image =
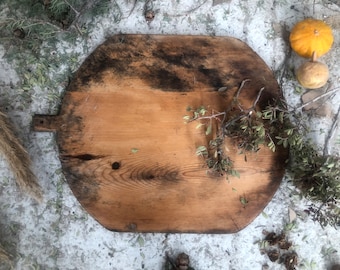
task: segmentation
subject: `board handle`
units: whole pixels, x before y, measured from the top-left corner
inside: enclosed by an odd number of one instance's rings
[[[60,127],[61,122],[60,120],[60,116],[54,115],[34,115],[33,118],[32,123],[32,127],[34,131],[45,132],[56,132]]]

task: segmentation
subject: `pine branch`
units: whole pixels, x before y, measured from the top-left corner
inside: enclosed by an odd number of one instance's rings
[[[76,17],[79,16],[79,12],[76,10],[78,9],[76,9],[66,0],[63,1],[71,8],[71,9],[76,15]]]
[[[6,27],[7,27],[13,30],[16,28],[28,29],[37,26],[48,26],[54,29],[55,29],[55,33],[62,32],[63,30],[58,26],[54,24],[43,20],[37,19],[23,19],[19,20],[14,18],[8,18],[1,22],[0,23],[0,29]]]
[[[89,1],[85,1],[85,2],[82,7],[81,7],[79,11],[77,11],[75,19],[72,22],[69,27],[69,28],[74,27],[79,31],[78,22],[83,14],[87,11],[91,9],[101,1],[99,0],[91,0]]]

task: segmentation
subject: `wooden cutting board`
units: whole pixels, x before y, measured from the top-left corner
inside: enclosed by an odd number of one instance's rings
[[[187,124],[182,120],[188,106],[195,108],[201,106],[222,112],[227,109],[242,81],[248,79],[239,97],[242,104],[252,104],[261,87],[265,88],[258,103],[262,108],[271,100],[281,97],[279,87],[271,71],[261,59],[244,43],[236,39],[226,37],[140,35],[118,35],[110,38],[96,49],[82,64],[65,93],[59,115],[34,115],[33,126],[36,131],[55,132],[64,174],[74,194],[84,208],[100,223],[109,230],[120,231],[157,232],[231,233],[239,231],[251,222],[266,206],[279,186],[283,175],[287,153],[283,151],[272,152],[265,147],[255,154],[247,154],[247,159],[241,154],[232,140],[227,140],[228,153],[241,177],[214,177],[208,174],[203,159],[194,153],[199,145],[206,145],[209,140],[202,129],[197,129],[195,123]],[[227,88],[223,95],[218,91],[222,86]]]

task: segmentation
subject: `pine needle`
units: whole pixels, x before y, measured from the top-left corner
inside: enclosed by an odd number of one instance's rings
[[[37,181],[35,176],[30,168],[31,164],[30,158],[27,152],[21,144],[13,132],[10,124],[6,115],[0,112],[0,152],[5,158],[8,164],[16,179],[16,183],[22,191],[28,194],[40,202],[42,199],[42,194],[41,189]]]

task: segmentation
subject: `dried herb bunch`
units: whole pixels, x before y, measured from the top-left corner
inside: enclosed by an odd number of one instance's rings
[[[249,80],[244,80],[236,92],[231,105],[223,112],[208,111],[203,105],[197,109],[187,108],[187,111],[193,114],[184,116],[185,122],[200,121],[196,128],[205,127],[205,133],[208,137],[214,131],[212,138],[207,146],[203,145],[196,148],[196,154],[205,158],[206,164],[209,169],[208,172],[213,175],[220,176],[224,175],[228,178],[228,175],[239,176],[238,172],[233,169],[233,161],[224,152],[225,138],[231,138],[236,144],[241,153],[245,154],[248,152],[257,152],[264,145],[269,147],[272,151],[276,150],[277,145],[282,145],[287,148],[286,136],[282,134],[282,130],[289,122],[286,114],[287,110],[284,103],[280,100],[274,101],[263,109],[259,108],[258,103],[264,88],[260,89],[253,103],[249,108],[245,108],[240,104],[239,99],[240,94],[244,86]]]
[[[311,142],[305,142],[301,150],[297,151],[293,147],[293,151],[290,156],[290,161],[288,170],[295,184],[301,189],[304,196],[310,199],[314,202],[308,208],[306,212],[311,215],[314,220],[319,222],[323,226],[331,225],[336,226],[340,226],[340,209],[339,205],[340,201],[340,158],[337,156],[324,156],[313,146]]]
[[[238,172],[233,169],[233,162],[226,154],[224,150],[225,138],[232,138],[237,145],[242,155],[248,152],[257,152],[263,145],[274,151],[280,151],[278,147],[289,149],[289,157],[287,161],[287,173],[291,178],[294,184],[301,190],[301,194],[314,202],[307,211],[316,220],[323,226],[330,225],[340,225],[340,209],[338,205],[340,201],[340,158],[336,156],[325,156],[308,137],[310,131],[303,119],[302,113],[288,106],[283,99],[272,101],[263,110],[258,105],[263,89],[260,89],[256,98],[250,108],[243,108],[238,99],[244,85],[248,80],[244,80],[238,89],[230,106],[223,112],[209,111],[202,106],[197,109],[187,109],[193,114],[184,116],[186,122],[198,121],[197,129],[204,126],[206,135],[210,135],[214,131],[213,137],[207,146],[202,145],[197,148],[196,154],[204,158],[210,174],[219,176],[225,175],[228,179],[228,175],[239,176]]]

